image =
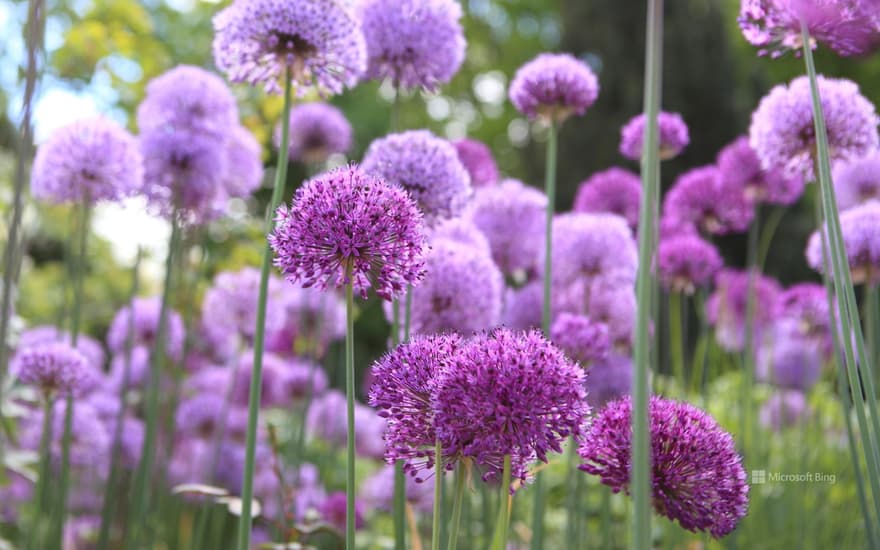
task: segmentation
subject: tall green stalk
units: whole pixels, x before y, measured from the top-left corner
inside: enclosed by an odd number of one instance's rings
[[[346,269],[345,280],[348,281],[345,288],[346,314],[346,328],[345,351],[347,439],[346,482],[346,548],[354,550],[355,546],[355,427],[354,404],[355,381],[354,370],[354,327],[353,286],[352,269],[350,265]]]
[[[748,449],[753,433],[752,419],[753,397],[752,392],[754,381],[755,358],[754,331],[756,307],[756,288],[758,273],[758,267],[760,219],[760,209],[758,209],[755,218],[748,231],[747,255],[747,265],[748,273],[744,343],[742,355],[742,362],[743,368],[740,389],[740,449]]]
[[[272,259],[272,252],[268,243],[264,246],[254,337],[254,350],[252,374],[250,383],[245,463],[242,487],[242,507],[238,525],[237,549],[242,550],[249,550],[252,520],[253,480],[255,464],[255,454],[262,383],[263,352],[265,337],[265,323],[268,294],[268,282]],[[288,169],[291,98],[291,68],[287,65],[284,77],[284,93],[281,126],[281,140],[271,202],[266,215],[266,234],[271,233],[274,228],[274,218],[275,212],[283,197]]]
[[[461,514],[465,483],[467,475],[467,470],[460,465],[455,468],[455,483],[450,531],[447,546],[447,550],[456,550],[460,527]]]
[[[510,500],[511,464],[511,455],[507,454],[504,458],[501,483],[499,489],[499,500],[498,517],[492,544],[492,550],[504,550],[506,547],[510,516],[510,508],[509,504]]]
[[[687,386],[685,378],[685,362],[684,349],[686,348],[684,340],[686,335],[683,329],[683,298],[681,292],[671,291],[668,296],[668,310],[669,338],[670,352],[672,364],[672,373],[677,383],[681,384],[681,389],[686,390]]]
[[[33,511],[34,515],[30,528],[28,548],[37,549],[44,543],[43,537],[48,534],[46,530],[49,526],[44,520],[49,517],[48,510],[51,504],[51,487],[48,482],[51,470],[51,461],[50,446],[52,438],[54,397],[50,393],[44,396],[43,418],[39,454],[38,476],[35,489],[36,507]]]
[[[867,333],[869,352],[869,357],[868,368],[872,367],[876,370],[877,366],[878,352],[880,348],[877,341],[878,327],[878,299],[877,286],[870,282],[866,282],[863,289],[864,295],[862,306],[864,312],[865,332]]]
[[[441,457],[442,453],[442,446],[438,438],[435,442],[435,453],[434,474],[435,478],[433,506],[432,539],[431,550],[439,550],[440,546],[440,528],[442,512],[442,497],[443,469]]]

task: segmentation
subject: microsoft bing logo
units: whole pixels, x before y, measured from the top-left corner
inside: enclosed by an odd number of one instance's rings
[[[751,484],[762,484],[766,483],[766,470],[751,470]]]

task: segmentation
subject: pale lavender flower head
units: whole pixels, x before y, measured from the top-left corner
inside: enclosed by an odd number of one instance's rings
[[[722,177],[722,173],[716,166],[705,166],[692,169],[680,175],[673,186],[666,195],[663,202],[663,217],[684,224],[693,224],[706,233],[722,235],[745,231],[754,218],[755,212],[754,204],[748,200],[742,190],[726,183]]]
[[[813,156],[816,147],[809,80],[805,75],[792,80],[788,86],[780,85],[773,88],[761,101],[753,113],[749,133],[750,143],[758,155],[764,168],[779,168],[789,177],[802,177],[809,181],[815,180]],[[819,75],[818,83],[827,130],[830,157],[833,162],[848,161],[865,156],[878,147],[878,117],[873,104],[860,93],[858,85],[850,80],[827,78]]]
[[[285,73],[289,71],[296,94],[302,96],[315,86],[322,92],[338,94],[345,88],[355,86],[366,69],[366,47],[359,23],[342,5],[333,0],[301,0],[294,2],[282,0],[236,0],[233,4],[217,14],[213,19],[214,32],[213,51],[215,64],[234,82],[263,86],[268,93],[281,93]]]
[[[424,251],[426,240],[421,215],[415,203],[404,190],[391,185],[351,164],[331,171],[310,180],[298,190],[290,207],[281,206],[276,213],[276,229],[267,237],[275,255],[274,263],[291,282],[307,287],[338,288],[350,283],[365,297],[371,286],[381,298],[389,300],[402,293],[407,286],[417,284],[424,275]]]
[[[62,342],[52,342],[24,348],[19,350],[12,361],[11,368],[18,380],[22,383],[34,386],[47,395],[65,395],[79,392],[92,386],[99,373],[95,367],[91,365],[86,357],[77,350]]]
[[[579,185],[572,209],[577,212],[597,213],[602,212],[614,213],[624,218],[634,231],[638,225],[639,212],[641,197],[641,181],[638,175],[628,170],[613,167],[604,171],[596,173]]]
[[[588,65],[569,54],[557,54],[543,53],[519,68],[510,84],[508,93],[511,101],[517,110],[531,119],[541,118],[560,123],[572,115],[582,116],[598,97],[599,87],[598,79]]]
[[[793,426],[805,420],[811,412],[807,404],[805,396],[802,392],[795,390],[781,390],[774,393],[762,406],[759,413],[760,425],[778,432],[785,428]]]
[[[770,337],[763,341],[756,354],[755,373],[756,379],[779,387],[807,391],[818,381],[822,369],[823,353],[820,342],[802,337],[795,320],[779,321],[773,326]]]
[[[598,279],[616,280],[622,284],[635,282],[638,259],[636,247],[631,230],[623,218],[614,214],[604,213],[586,213],[577,212],[558,215],[553,219],[552,267],[553,285],[567,286],[578,281],[590,281]],[[544,262],[538,262],[540,268]]]
[[[585,385],[587,393],[587,401],[592,408],[599,409],[603,407],[609,402],[630,395],[633,371],[632,357],[616,352],[610,352],[607,357],[593,364],[588,370]]]
[[[345,491],[338,491],[329,494],[319,508],[322,519],[340,531],[344,531],[346,527],[347,517],[347,497]],[[365,513],[363,504],[357,497],[355,500],[355,529],[361,529],[365,527],[364,513]]]
[[[671,292],[680,292],[690,295],[694,293],[696,289],[710,282],[716,273],[723,265],[722,259],[715,246],[709,242],[695,235],[681,235],[661,239],[658,246],[656,263],[657,273],[664,288]]]
[[[360,491],[361,496],[370,507],[386,512],[391,512],[393,508],[394,492],[394,467],[386,465],[364,481]],[[406,476],[405,491],[407,502],[417,511],[428,515],[433,509],[433,496],[435,477],[428,477],[421,483],[411,476]]]
[[[471,178],[471,183],[474,188],[494,185],[499,179],[499,172],[494,158],[491,151],[487,145],[480,141],[468,138],[453,141],[453,144],[456,149],[459,159],[468,172]]]
[[[318,438],[332,445],[345,446],[347,435],[347,428],[345,416],[342,412],[346,410],[346,396],[337,390],[330,390],[312,400],[306,418],[307,433],[313,438]]]
[[[120,389],[124,380],[126,367],[128,370],[128,378],[127,389],[139,388],[148,381],[150,369],[150,354],[151,350],[146,346],[140,345],[132,347],[130,360],[124,351],[113,356],[110,363],[110,381],[113,388]]]
[[[450,242],[462,246],[470,247],[490,257],[492,251],[489,241],[483,231],[479,228],[468,218],[453,218],[441,222],[437,225],[431,228],[430,237],[431,242]]]
[[[660,160],[669,160],[679,155],[690,142],[688,127],[679,113],[658,112],[658,151]],[[638,161],[642,156],[646,117],[643,113],[632,118],[621,130],[621,139],[619,149],[620,153],[626,158]]]
[[[38,147],[31,172],[31,192],[35,198],[55,203],[86,202],[93,204],[102,200],[116,201],[133,195],[142,189],[144,176],[144,161],[134,137],[114,122],[102,116],[96,116],[71,123],[55,131],[46,142]]]
[[[515,330],[540,329],[542,325],[543,281],[536,279],[517,289],[508,289],[502,321],[503,325]]]
[[[63,342],[71,345],[72,341],[70,333],[59,330],[56,326],[46,325],[41,325],[24,330],[19,337],[16,347],[22,350],[29,347],[56,342]],[[88,335],[80,334],[77,339],[76,350],[83,354],[92,366],[102,370],[105,362],[105,352],[101,343]]]
[[[654,509],[657,513],[677,521],[683,528],[694,532],[707,530],[714,538],[720,538],[733,531],[748,509],[748,487],[746,473],[732,437],[707,413],[687,403],[652,397],[649,404],[651,452],[651,479]],[[584,462],[580,469],[598,477],[615,492],[629,491],[631,464],[631,399],[626,398],[609,403],[600,411],[578,449]]]
[[[226,141],[227,169],[223,179],[223,191],[229,197],[245,198],[259,188],[262,183],[263,177],[262,150],[254,135],[246,128],[240,125],[235,125],[228,135]]]
[[[799,283],[785,290],[779,297],[779,319],[789,319],[794,321],[801,337],[811,339],[819,342],[826,358],[830,358],[833,351],[832,326],[827,297],[827,292],[823,285],[812,283]]]
[[[608,328],[609,336],[614,347],[620,351],[629,351],[631,347],[635,329],[637,310],[637,304],[634,286],[630,283],[623,283],[611,279],[599,278],[587,283],[579,282],[569,289],[569,296],[561,300],[554,302],[554,311],[561,311],[570,305],[556,305],[563,300],[572,304],[580,303],[586,305],[586,314],[592,321],[602,323]]]
[[[444,139],[438,137],[427,130],[413,130],[386,136],[376,140],[370,145],[364,156],[360,169],[407,191],[418,204],[428,221],[432,223],[440,219],[455,217],[461,214],[472,194],[469,174],[459,159],[454,146]]]
[[[358,403],[355,408],[355,442],[357,456],[381,461],[384,457],[386,449],[384,441],[384,437],[387,427],[387,421],[373,409]]]
[[[519,270],[528,271],[535,268],[544,242],[544,229],[547,198],[542,192],[517,180],[507,179],[496,185],[478,189],[468,214],[471,220],[488,239],[492,252],[492,258],[504,274],[511,274]]]
[[[787,176],[778,168],[763,169],[757,154],[750,144],[747,136],[741,136],[721,150],[718,156],[717,163],[722,175],[724,185],[742,190],[748,200],[757,203],[765,203],[781,205],[790,205],[797,201],[803,193],[805,186],[805,181],[801,175]]]
[[[854,284],[866,283],[875,285],[880,279],[880,201],[873,200],[840,213],[840,226],[846,255]],[[808,242],[806,253],[809,266],[820,273],[824,271],[822,247],[822,238],[819,230],[813,232]]]
[[[587,367],[606,358],[611,348],[611,344],[608,327],[601,323],[596,322],[585,316],[563,312],[557,316],[552,325],[550,333],[552,342],[570,358],[576,361],[583,367]]]
[[[280,396],[285,404],[298,405],[315,396],[323,394],[327,389],[329,384],[326,374],[321,366],[303,359],[287,359],[286,368],[282,374],[281,381]]]
[[[366,77],[375,80],[389,79],[395,87],[434,91],[442,84],[448,83],[459,69],[465,57],[466,42],[460,20],[463,12],[460,5],[456,0],[366,0],[359,5],[361,24],[366,42],[368,62]]]
[[[579,437],[582,433],[589,410],[586,400],[583,369],[571,361],[537,331],[516,332],[502,328],[474,336],[455,358],[453,364],[441,371],[433,398],[435,428],[445,454],[472,458],[484,471],[484,480],[500,477],[504,455],[512,455],[512,477],[526,480],[528,463],[533,457],[546,462],[548,452],[562,452],[562,443],[570,436]]]
[[[343,112],[332,104],[316,101],[298,105],[291,110],[289,121],[289,161],[299,161],[309,164],[318,164],[326,161],[330,155],[347,152],[352,146],[353,130]],[[281,128],[279,124],[275,131],[274,139],[276,147],[280,146],[281,138]]]
[[[124,353],[127,348],[129,321],[132,309],[134,313],[133,325],[134,329],[132,342],[136,346],[144,346],[151,350],[158,335],[161,310],[161,300],[157,297],[149,298],[136,298],[130,306],[125,306],[118,311],[111,324],[107,334],[107,343],[110,350],[118,354]],[[184,335],[184,326],[181,316],[169,307],[166,312],[167,320],[165,343],[168,356],[174,359],[179,359],[183,349]]]
[[[286,385],[291,363],[279,357],[269,353],[264,353],[262,360],[262,373],[260,397],[260,405],[265,408],[286,406],[290,404],[290,401]],[[232,403],[244,407],[248,407],[250,387],[253,379],[253,365],[254,361],[253,352],[249,351],[241,355],[233,375],[230,393]]]
[[[709,298],[706,304],[706,312],[709,323],[714,326],[716,339],[723,348],[729,351],[741,351],[745,345],[746,323],[750,272],[723,268],[715,277],[716,290]],[[754,342],[760,341],[758,336],[774,322],[778,314],[778,301],[781,289],[777,281],[770,277],[755,273],[753,279],[754,305],[753,318]]]
[[[845,163],[840,163],[834,167],[833,180],[838,206],[841,211],[872,200],[880,200],[880,152],[875,152],[864,157]]]
[[[198,394],[182,401],[177,408],[175,419],[176,433],[181,436],[201,439],[209,442],[214,441],[225,428],[226,418],[228,410],[235,407],[225,399],[225,388],[216,388],[215,392]]]

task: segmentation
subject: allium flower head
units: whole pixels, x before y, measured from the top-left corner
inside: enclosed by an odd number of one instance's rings
[[[438,219],[454,217],[460,215],[472,193],[469,174],[459,159],[455,149],[450,143],[426,130],[414,130],[390,135],[376,140],[370,145],[364,156],[361,169],[407,191],[418,204],[424,213],[427,221],[432,222]]]
[[[668,219],[677,220],[681,223],[695,225],[708,234],[726,234],[746,231],[754,216],[755,212],[753,203],[747,199],[742,190],[729,185],[724,180],[721,172],[716,166],[707,166],[692,169],[679,176],[674,185],[665,196],[663,204],[663,216]]]
[[[764,168],[779,168],[789,177],[802,177],[809,181],[815,180],[813,156],[816,147],[809,80],[805,75],[792,80],[788,86],[780,85],[773,88],[761,101],[753,113],[749,133],[750,144],[755,149]],[[848,161],[862,157],[878,147],[878,118],[873,104],[861,94],[856,83],[845,79],[835,79],[818,76],[818,84],[827,130],[831,162]]]
[[[776,322],[771,332],[771,337],[764,340],[756,355],[755,372],[756,379],[779,387],[807,391],[817,382],[821,373],[823,354],[820,348],[822,342],[802,337],[796,322],[789,320]]]
[[[19,350],[46,344],[58,342],[62,342],[72,345],[71,333],[59,330],[56,326],[46,325],[40,326],[32,327],[22,332],[18,339],[17,346]],[[77,339],[76,349],[85,357],[94,368],[103,369],[105,358],[104,348],[100,342],[89,336],[80,334]]]
[[[730,269],[723,269],[716,274],[715,280],[716,290],[710,297],[706,304],[706,313],[710,324],[715,326],[716,339],[722,347],[730,351],[741,351],[745,344],[746,322],[750,280],[750,272]],[[778,300],[781,289],[776,279],[756,273],[753,279],[754,304],[753,329],[755,333],[754,341],[759,341],[757,337],[764,330],[772,325],[778,313]]]
[[[472,338],[450,367],[441,372],[434,397],[434,423],[445,454],[469,457],[486,470],[484,479],[500,476],[504,455],[512,455],[512,477],[526,479],[528,462],[533,457],[546,462],[548,452],[562,452],[561,443],[570,436],[580,436],[589,410],[585,398],[583,369],[569,360],[537,331],[515,332],[502,328]]]
[[[631,356],[612,351],[605,358],[593,364],[587,372],[585,386],[587,393],[587,401],[595,410],[603,407],[609,402],[631,394],[633,368]]]
[[[778,432],[787,427],[793,426],[806,419],[811,412],[807,404],[803,393],[796,390],[782,390],[774,393],[762,406],[759,415],[761,425]]]
[[[352,127],[342,111],[329,103],[317,101],[298,105],[291,110],[289,121],[289,160],[294,161],[301,161],[307,164],[317,164],[326,161],[329,155],[346,152],[352,147],[353,133]],[[274,139],[276,147],[281,143],[281,128],[279,124],[275,131]]]
[[[659,112],[658,117],[658,142],[660,160],[669,160],[679,155],[690,142],[688,127],[679,113]],[[643,113],[632,118],[621,130],[621,140],[619,148],[620,153],[626,158],[638,161],[642,156],[646,117]]]
[[[431,229],[430,236],[431,243],[442,241],[470,247],[487,255],[491,255],[491,249],[490,244],[485,234],[468,218],[454,218],[444,221]]]
[[[85,356],[75,349],[62,342],[52,342],[22,349],[16,355],[11,366],[18,380],[23,383],[35,386],[47,395],[66,394],[79,391],[85,387],[91,385],[93,379],[99,375],[97,369],[89,363]]]
[[[682,235],[660,240],[657,251],[657,271],[661,282],[665,289],[674,292],[682,292],[690,295],[699,287],[704,285],[711,281],[715,274],[723,265],[722,259],[715,246],[696,235]]]
[[[309,407],[306,420],[307,432],[310,436],[319,438],[333,445],[345,446],[347,437],[347,427],[345,415],[339,413],[345,410],[346,404],[346,396],[337,390],[329,390],[312,401]]]
[[[691,531],[708,531],[714,538],[720,538],[731,532],[745,515],[748,507],[748,486],[741,458],[737,453],[733,439],[705,412],[687,403],[652,397],[649,402],[653,505],[657,513],[679,522],[682,527]],[[631,463],[631,399],[626,398],[610,403],[600,411],[580,446],[579,453],[584,461],[581,470],[600,477],[602,482],[616,492],[629,490]]]
[[[607,328],[609,336],[614,347],[620,351],[628,352],[631,347],[636,323],[637,305],[635,289],[633,284],[625,280],[617,280],[610,278],[598,278],[591,281],[581,281],[573,285],[568,291],[568,296],[554,301],[553,311],[561,311],[575,304],[586,304],[586,314],[592,321],[604,324]]]
[[[634,231],[638,224],[641,195],[641,181],[638,175],[621,168],[613,167],[604,171],[596,173],[580,184],[574,200],[573,210],[577,212],[608,212],[622,216]]]
[[[531,119],[541,118],[560,123],[572,115],[582,116],[595,101],[599,92],[598,79],[590,68],[583,62],[569,54],[557,54],[543,53],[519,68],[510,84],[508,93],[511,101],[517,110]]]
[[[487,238],[491,247],[493,259],[504,274],[511,274],[519,270],[529,271],[535,267],[544,242],[544,229],[547,198],[541,191],[508,178],[498,185],[478,189],[468,214],[471,220]]]
[[[508,289],[502,321],[503,325],[515,330],[540,329],[542,325],[543,281],[535,280],[517,289]]]
[[[551,340],[558,347],[570,358],[576,361],[584,367],[606,358],[611,347],[608,327],[604,324],[592,321],[586,316],[562,312],[555,320],[551,328]]]
[[[375,80],[389,79],[393,85],[408,89],[421,88],[433,92],[442,84],[448,83],[459,69],[464,59],[466,43],[460,21],[462,14],[461,5],[454,0],[366,0],[360,4],[361,24],[366,42],[368,61],[366,77]]]
[[[865,157],[845,163],[840,163],[834,167],[833,182],[839,209],[844,210],[871,200],[880,200],[880,152],[874,152]]]
[[[143,159],[133,136],[114,122],[101,116],[76,121],[57,130],[37,150],[31,173],[31,191],[34,197],[56,203],[77,202],[85,201],[93,204],[102,200],[114,201],[133,195],[142,189],[144,173]]]
[[[114,317],[107,334],[107,343],[110,350],[115,353],[124,353],[127,348],[129,321],[132,310],[134,310],[134,318],[133,325],[134,329],[132,342],[134,346],[144,346],[151,350],[158,333],[161,311],[161,300],[157,297],[150,298],[136,298],[131,305],[121,308]],[[165,339],[167,355],[178,360],[182,352],[185,335],[183,321],[180,315],[169,307],[166,312],[167,322]]]
[[[330,493],[318,509],[322,519],[340,531],[344,531],[346,526],[347,518],[347,498],[346,493],[341,491]],[[355,529],[362,529],[365,525],[363,503],[359,500],[355,498]]]
[[[213,49],[215,63],[233,82],[263,85],[268,93],[281,93],[281,82],[289,69],[297,95],[304,95],[313,85],[323,92],[340,93],[344,87],[353,87],[366,69],[366,47],[360,26],[353,16],[335,0],[301,0],[294,2],[283,0],[236,0],[233,4],[216,15],[213,20],[215,33]]]
[[[269,242],[275,254],[275,265],[280,268],[290,281],[306,287],[340,287],[351,282],[364,298],[372,286],[379,296],[389,300],[401,293],[406,286],[419,282],[423,275],[425,238],[421,215],[416,205],[406,192],[352,165],[332,170],[305,183],[298,191],[290,207],[281,206],[276,213],[276,228],[269,236]]]
[[[826,358],[830,357],[833,350],[832,334],[831,329],[832,325],[826,291],[823,285],[814,283],[799,283],[785,290],[779,297],[778,305],[780,318],[794,321],[800,336],[804,338],[811,339],[819,342]]]
[[[757,203],[764,203],[784,205],[793,204],[802,195],[805,185],[805,180],[799,175],[785,176],[779,168],[764,169],[757,154],[750,144],[747,137],[741,136],[723,149],[718,155],[717,164],[721,172],[724,185],[742,190],[748,200]]]
[[[851,273],[853,283],[858,284],[862,283],[875,284],[880,280],[880,201],[873,200],[840,213],[840,223],[845,252]],[[824,271],[821,231],[816,230],[810,237],[806,251],[807,260],[810,267],[819,272]]]
[[[495,184],[499,179],[499,172],[494,158],[491,151],[487,145],[482,142],[472,139],[465,138],[454,141],[453,144],[456,149],[459,159],[468,172],[471,178],[471,183],[473,187],[481,187]]]
[[[235,125],[228,135],[226,143],[227,169],[223,182],[223,190],[227,196],[232,197],[246,198],[261,186],[263,175],[262,153],[260,145],[248,129],[239,125]]]
[[[588,281],[602,278],[616,280],[623,283],[635,281],[638,260],[636,246],[630,229],[625,220],[619,216],[607,213],[591,214],[578,212],[557,215],[553,221],[552,266],[552,276],[554,285],[558,284],[564,286],[582,280]]]
[[[345,335],[345,305],[341,296],[335,292],[324,292],[314,288],[305,288],[294,285],[284,285],[278,300],[284,311],[283,322],[279,325],[273,325],[273,330],[267,332],[266,350],[285,356],[304,354],[313,357],[321,357],[331,342],[342,339]]]

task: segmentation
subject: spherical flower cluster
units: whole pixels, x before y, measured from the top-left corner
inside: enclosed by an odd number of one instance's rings
[[[880,279],[880,201],[871,201],[852,208],[840,214],[841,233],[853,283],[857,284],[861,283],[876,284]],[[822,237],[818,229],[811,236],[808,242],[806,253],[808,263],[815,271],[824,272]],[[823,227],[822,234],[826,231]]]
[[[832,179],[839,209],[844,210],[866,202],[870,200],[880,200],[880,152],[875,152],[865,157],[845,163],[840,163],[835,166]]]
[[[717,164],[720,170],[724,185],[742,190],[748,200],[757,203],[765,203],[783,205],[793,204],[802,195],[805,185],[805,180],[800,175],[785,176],[779,168],[764,169],[757,154],[750,144],[747,137],[741,136],[723,149],[718,155]]]
[[[464,245],[491,256],[491,246],[485,234],[468,218],[453,218],[451,219],[442,221],[438,225],[431,228],[430,237],[432,242],[447,241],[460,245]]]
[[[319,511],[322,519],[340,531],[344,531],[346,527],[347,517],[347,498],[346,493],[342,491],[340,491],[329,494],[319,507]],[[361,529],[365,527],[363,502],[355,498],[355,529]]]
[[[554,301],[553,306],[553,311],[562,311],[573,304],[586,304],[586,314],[592,321],[604,324],[607,328],[612,343],[617,350],[624,352],[630,350],[635,329],[637,309],[637,303],[634,285],[629,281],[603,278],[598,278],[587,283],[581,281],[570,288],[568,296]]]
[[[418,204],[424,213],[427,221],[433,222],[439,219],[455,217],[461,214],[472,193],[468,172],[458,158],[455,148],[447,141],[426,130],[415,130],[396,134],[391,134],[372,142],[364,156],[361,169],[407,191]]]
[[[531,119],[541,118],[560,123],[572,115],[582,116],[596,100],[599,92],[598,80],[592,70],[583,62],[569,54],[554,54],[544,53],[519,68],[510,84],[508,93],[511,101],[517,110]]]
[[[753,113],[749,133],[750,143],[757,153],[764,168],[780,168],[788,177],[802,177],[809,181],[815,179],[814,160],[816,145],[809,80],[805,75],[792,80],[788,86],[780,85],[773,88],[762,100]],[[834,79],[818,76],[818,83],[827,130],[829,150],[832,162],[848,161],[862,157],[878,147],[878,118],[873,104],[861,94],[857,84],[845,79]]]
[[[748,486],[741,458],[737,453],[733,439],[705,412],[687,403],[652,397],[649,404],[653,505],[656,512],[678,522],[689,531],[708,531],[714,538],[720,538],[731,532],[745,515],[748,507]],[[629,490],[631,463],[631,399],[625,398],[610,403],[600,411],[580,446],[579,453],[584,462],[580,467],[583,471],[600,477],[602,482],[616,492]]]
[[[28,328],[19,335],[16,349],[21,350],[32,347],[58,342],[62,342],[72,345],[71,333],[59,330],[56,326],[46,325]],[[103,346],[99,341],[87,335],[79,334],[75,348],[96,368],[102,369],[106,359]]]
[[[695,290],[711,281],[715,274],[723,265],[722,259],[715,246],[696,235],[682,235],[660,240],[657,251],[657,270],[661,283],[666,290],[673,292],[682,292],[689,295],[693,294]]]
[[[503,325],[515,330],[540,329],[542,325],[543,281],[536,279],[517,289],[508,289],[505,301],[505,307],[502,319]]]
[[[144,347],[151,350],[158,335],[162,303],[158,297],[151,298],[136,298],[131,305],[123,307],[118,311],[111,324],[107,334],[107,343],[110,350],[114,353],[124,353],[127,348],[131,311],[134,311],[132,342],[134,347]],[[185,334],[183,321],[180,315],[169,307],[166,312],[166,331],[165,335],[166,351],[169,356],[176,359],[180,358],[183,348]]]
[[[746,197],[742,190],[726,184],[719,169],[714,166],[706,166],[692,169],[679,176],[674,185],[666,195],[663,204],[663,218],[677,220],[681,223],[695,225],[708,234],[725,234],[745,231],[755,216],[754,205]]]
[[[635,230],[638,225],[640,203],[641,199],[641,181],[638,175],[621,168],[614,167],[604,171],[596,173],[580,184],[574,200],[573,210],[577,212],[607,212],[619,215],[625,218],[631,229]]]
[[[351,125],[341,110],[328,103],[317,101],[298,105],[291,110],[289,120],[289,160],[300,161],[309,164],[318,164],[326,161],[330,155],[348,152],[352,145],[353,133]],[[274,138],[276,147],[280,146],[281,138],[281,124],[276,127]]]
[[[275,265],[280,268],[290,281],[308,287],[340,287],[350,283],[365,297],[372,286],[379,296],[390,300],[410,285],[418,283],[423,275],[425,239],[421,213],[405,191],[388,184],[353,165],[332,170],[309,181],[299,189],[290,207],[281,206],[276,213],[276,228],[268,238],[275,255]]]
[[[284,313],[282,323],[271,325],[271,330],[267,329],[266,350],[285,356],[301,353],[317,358],[322,356],[331,342],[342,339],[345,334],[345,305],[341,296],[335,292],[325,292],[312,288],[304,288],[294,285],[285,285],[277,301],[277,306],[283,308]]]
[[[434,91],[442,84],[449,82],[461,66],[465,56],[466,43],[460,21],[462,14],[461,4],[453,0],[368,0],[360,4],[360,17],[367,48],[367,66],[366,77],[375,80],[389,79],[395,87],[410,89],[421,88],[428,91]]]
[[[227,157],[227,168],[222,181],[222,190],[218,195],[222,197],[223,192],[229,197],[245,198],[259,188],[263,180],[262,147],[251,132],[243,126],[235,125],[227,136],[225,150]]]
[[[585,386],[587,393],[587,400],[591,407],[598,409],[602,408],[609,402],[619,399],[624,396],[630,395],[632,382],[633,368],[631,356],[611,351],[606,358],[593,364],[588,371]]]
[[[316,437],[335,445],[346,445],[347,427],[345,415],[339,413],[346,409],[346,396],[337,390],[330,390],[313,400],[308,410],[306,421],[307,433],[312,437]]]
[[[785,290],[779,297],[778,305],[779,309],[779,318],[793,321],[801,337],[819,342],[825,358],[830,358],[833,350],[832,331],[832,326],[826,290],[823,285],[814,283],[799,283]]]
[[[283,90],[279,83],[289,74],[298,96],[303,95],[313,86],[330,93],[340,93],[344,87],[354,87],[366,69],[366,48],[362,31],[354,16],[334,0],[304,0],[293,2],[282,0],[236,0],[233,4],[216,15],[213,20],[215,33],[213,49],[215,63],[234,82],[245,82],[253,86],[263,85],[268,93],[279,93]]]
[[[800,334],[798,325],[791,321],[780,321],[775,324],[772,330],[772,337],[765,340],[759,349],[756,357],[755,370],[756,379],[779,387],[807,391],[817,382],[821,372],[823,355],[819,341],[803,338]]]
[[[688,127],[679,113],[659,112],[658,117],[658,151],[660,160],[669,160],[679,155],[690,142]],[[621,130],[620,153],[626,158],[638,161],[642,156],[646,117],[643,113],[632,118]]]
[[[552,266],[552,277],[554,284],[565,286],[581,280],[608,279],[623,283],[635,281],[638,260],[636,246],[631,232],[625,220],[619,216],[605,213],[591,214],[578,212],[557,215],[553,221]]]
[[[611,347],[611,343],[607,326],[593,321],[585,316],[563,312],[557,316],[551,328],[551,341],[570,357],[585,367],[593,364],[606,358]]]
[[[499,179],[499,172],[494,158],[491,151],[487,145],[474,139],[465,138],[454,141],[453,144],[458,155],[459,159],[468,172],[471,178],[471,183],[473,187],[481,187],[495,184]]]
[[[91,385],[99,375],[97,369],[89,363],[85,356],[75,349],[64,343],[56,342],[25,348],[17,353],[11,366],[12,370],[19,381],[36,387],[49,396],[77,392]]]
[[[480,188],[475,194],[472,206],[468,213],[471,220],[489,241],[493,259],[504,274],[511,274],[519,270],[529,271],[535,267],[544,242],[544,228],[547,203],[547,197],[541,191],[523,184],[516,180],[508,179],[495,186]]]
[[[85,202],[92,204],[102,200],[119,200],[139,192],[143,185],[144,170],[143,159],[133,136],[114,122],[106,118],[98,116],[73,122],[57,130],[37,150],[31,173],[31,191],[34,197],[56,203],[75,202]]]
[[[715,277],[716,290],[710,297],[706,304],[706,313],[710,324],[714,326],[716,339],[722,347],[730,351],[741,351],[745,345],[747,313],[750,287],[752,287],[754,304],[752,326],[754,333],[753,342],[757,342],[762,331],[772,325],[778,313],[778,300],[781,290],[778,283],[772,278],[755,273],[730,269],[722,269]]]

